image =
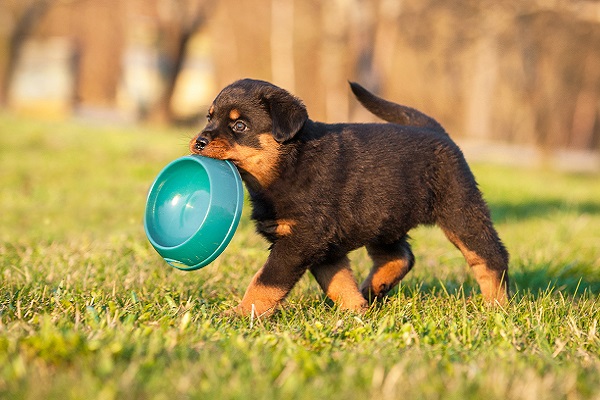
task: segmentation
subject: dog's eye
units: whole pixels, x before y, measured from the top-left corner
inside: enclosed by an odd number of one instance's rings
[[[208,114],[206,116],[208,122],[212,121],[211,120],[211,116],[212,115]]]
[[[239,121],[239,120],[235,122],[232,129],[236,132],[244,132],[247,128],[246,124],[242,121]]]

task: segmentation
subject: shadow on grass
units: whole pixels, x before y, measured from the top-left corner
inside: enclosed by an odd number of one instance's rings
[[[600,271],[588,271],[582,266],[574,265],[565,267],[560,271],[553,271],[552,269],[520,270],[510,272],[510,290],[511,296],[516,295],[520,297],[526,294],[531,294],[534,298],[551,293],[561,293],[566,296],[577,297],[585,294],[600,295]],[[449,279],[438,281],[433,280],[421,281],[414,279],[408,279],[401,283],[400,287],[393,290],[389,295],[393,297],[398,291],[409,297],[416,292],[428,295],[453,295],[462,294],[466,297],[481,295],[478,284],[472,278],[465,281]]]
[[[511,289],[515,289],[519,292],[531,292],[534,296],[540,293],[549,290],[562,293],[569,296],[577,296],[586,292],[592,294],[596,295],[600,294],[600,275],[598,271],[586,271],[585,267],[575,265],[566,267],[559,271],[554,271],[550,269],[523,270],[511,272]]]
[[[600,214],[600,202],[587,201],[581,202],[568,202],[558,199],[543,199],[541,200],[534,200],[521,203],[501,202],[491,202],[490,205],[492,212],[493,219],[497,221],[512,220],[520,220],[550,216],[559,212],[566,212],[580,214]]]

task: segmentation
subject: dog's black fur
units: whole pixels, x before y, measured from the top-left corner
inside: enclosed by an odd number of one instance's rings
[[[367,109],[390,123],[350,124],[326,124],[310,120],[302,102],[284,90],[264,81],[246,79],[238,81],[223,89],[210,108],[207,127],[189,143],[192,153],[233,161],[237,166],[248,189],[253,207],[252,217],[260,233],[272,243],[271,252],[264,267],[256,274],[236,312],[247,315],[252,309],[259,315],[273,311],[307,270],[311,271],[328,296],[347,309],[365,309],[368,300],[384,296],[413,266],[414,258],[407,240],[409,231],[420,224],[437,224],[463,253],[474,272],[486,299],[503,303],[507,300],[508,255],[492,224],[489,211],[462,153],[438,122],[416,110],[381,99],[354,82],[350,84],[355,95]],[[365,245],[374,262],[373,269],[359,289],[349,267],[347,253]]]

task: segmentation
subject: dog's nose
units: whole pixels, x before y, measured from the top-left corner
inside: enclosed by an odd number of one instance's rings
[[[209,144],[209,140],[205,138],[201,137],[198,137],[196,140],[194,147],[196,151],[201,151]]]

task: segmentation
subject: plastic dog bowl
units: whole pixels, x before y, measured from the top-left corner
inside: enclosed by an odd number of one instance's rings
[[[190,155],[175,160],[166,166],[157,176],[148,193],[144,221],[146,234],[151,244],[170,266],[183,270],[194,270],[204,267],[217,258],[227,246],[234,234],[240,219],[243,203],[243,187],[241,178],[235,166],[230,162],[194,155]]]

